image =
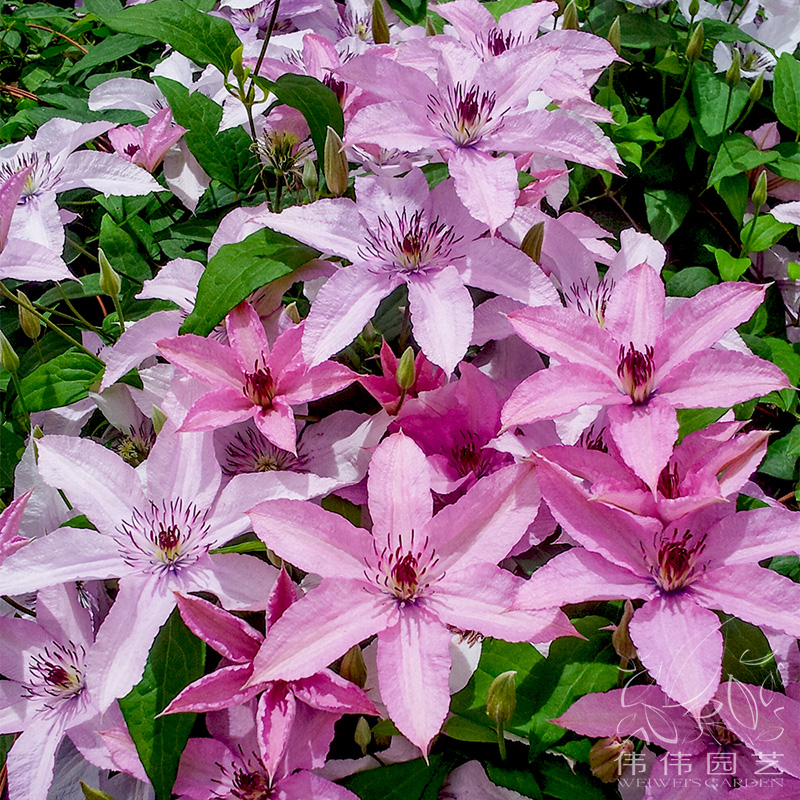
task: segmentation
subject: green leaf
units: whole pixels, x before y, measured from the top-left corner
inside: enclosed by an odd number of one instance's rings
[[[234,190],[243,192],[250,188],[257,174],[256,159],[250,148],[252,141],[242,127],[237,127],[218,132],[223,112],[222,107],[214,101],[198,92],[189,93],[188,89],[176,81],[158,76],[154,81],[167,98],[176,123],[190,131],[185,136],[186,142],[193,155],[208,174]]]
[[[254,291],[278,279],[290,274],[316,256],[318,252],[307,247],[286,236],[267,229],[263,229],[250,235],[242,242],[222,246],[209,262],[200,279],[195,307],[185,321],[180,332],[207,336],[229,311]]]
[[[665,242],[680,226],[688,213],[691,206],[691,201],[687,196],[669,189],[653,189],[644,192],[647,217],[652,235],[661,242]]]
[[[619,140],[635,142],[659,142],[663,141],[663,137],[655,131],[651,115],[645,115],[634,119],[626,124],[618,126],[612,130],[612,135],[615,140]]]
[[[714,73],[709,66],[699,61],[695,66],[692,79],[692,86],[694,102],[702,129],[710,138],[721,134],[737,120],[748,101],[749,93],[747,82],[743,81],[731,91],[723,76]],[[730,93],[730,106],[728,104]]]
[[[564,759],[548,759],[541,764],[541,771],[544,781],[543,789],[545,796],[559,800],[605,800],[605,796],[598,781],[580,767],[573,771]]]
[[[705,428],[717,421],[724,415],[728,408],[711,408],[709,409],[678,409],[677,412],[679,427],[678,440],[682,440],[686,435]]]
[[[101,790],[90,787],[82,781],[80,781],[80,786],[86,800],[115,800],[111,796]]]
[[[490,763],[485,766],[487,774],[492,783],[536,800],[540,800],[543,796],[535,777],[530,771],[512,770]]]
[[[179,714],[157,717],[183,688],[203,675],[205,660],[205,643],[190,633],[175,609],[160,631],[151,648],[143,678],[126,697],[120,699],[119,704],[143,766],[154,787],[157,800],[169,800],[180,760],[194,722],[196,714]]]
[[[14,472],[24,450],[25,444],[25,440],[6,425],[0,425],[0,487],[7,488],[14,486]]]
[[[95,15],[102,20],[105,20],[106,18],[122,11],[123,7],[121,0],[84,0],[84,11]]]
[[[621,43],[623,48],[638,49],[649,49],[657,47],[666,47],[673,41],[677,39],[677,33],[671,26],[646,14],[632,12],[621,14],[620,19]]]
[[[642,146],[634,142],[622,141],[617,143],[617,150],[621,158],[628,163],[634,164],[636,167],[641,168],[641,162],[643,151]]]
[[[725,250],[720,248],[713,248],[713,253],[721,277],[723,281],[737,281],[746,271],[751,265],[751,260],[747,257],[737,258],[733,256]]]
[[[139,283],[152,278],[152,272],[149,264],[139,251],[137,243],[128,233],[115,223],[108,214],[104,214],[101,223],[99,245],[106,255],[115,271]]]
[[[679,102],[667,109],[658,117],[656,125],[664,138],[668,140],[676,138],[682,135],[690,123],[691,117],[688,101],[684,96],[679,101]]]
[[[776,174],[787,179],[800,181],[800,143],[796,142],[780,142],[773,150],[779,154],[778,158],[771,162],[769,169]]]
[[[342,137],[344,133],[344,120],[341,106],[334,92],[320,81],[310,76],[286,73],[274,82],[272,90],[281,103],[296,109],[302,113],[309,127],[316,151],[321,173],[324,168],[324,147],[328,125]]]
[[[787,262],[787,275],[790,280],[800,280],[800,264],[793,261]]]
[[[800,132],[800,64],[791,53],[783,53],[778,59],[774,72],[773,91],[773,103],[775,112],[779,120],[793,131]]]
[[[750,194],[750,189],[748,176],[744,172],[736,175],[724,178],[719,181],[715,189],[726,204],[731,214],[740,226],[743,220]]]
[[[769,565],[770,569],[784,576],[789,578],[796,583],[800,583],[800,558],[797,556],[778,556],[771,559]]]
[[[40,411],[69,405],[87,397],[91,386],[101,377],[104,367],[102,363],[89,355],[72,348],[43,364],[21,380],[21,389],[27,411]]]
[[[719,150],[707,185],[712,186],[716,184],[723,178],[732,176],[749,171],[778,158],[778,152],[759,150],[751,138],[743,134],[734,134],[725,139]]]
[[[684,297],[692,297],[702,290],[712,285],[719,283],[717,276],[710,270],[705,267],[696,266],[682,269],[669,279],[666,284],[666,291],[669,296]]]
[[[410,761],[391,765],[354,774],[342,781],[343,785],[363,800],[437,800],[441,788],[447,776],[459,763],[452,758],[438,753],[430,756],[428,765],[422,758]]]
[[[722,621],[720,628],[724,638],[724,647],[722,665],[722,679],[733,678],[753,686],[762,686],[776,691],[782,684],[770,645],[762,631],[757,627],[725,614],[720,614]]]
[[[427,0],[387,0],[389,6],[405,23],[415,25],[420,24],[424,25],[427,12]]]
[[[797,463],[800,456],[800,426],[795,426],[790,433],[770,443],[766,457],[759,468],[759,472],[783,480],[796,480],[798,476],[797,471]]]
[[[73,65],[67,75],[71,75],[104,64],[115,61],[136,51],[143,46],[149,43],[153,40],[145,37],[129,34],[118,34],[102,40],[99,44],[92,46],[87,54]]]
[[[709,18],[703,18],[703,30],[706,39],[729,43],[734,42],[747,42],[754,41],[753,37],[751,36],[736,25],[720,20]]]
[[[775,244],[787,233],[794,228],[793,224],[780,222],[769,214],[762,214],[757,218],[750,220],[743,228],[740,235],[744,250],[749,253],[767,250]]]
[[[200,66],[215,65],[226,77],[232,66],[231,54],[242,45],[231,24],[225,19],[204,13],[179,0],[155,0],[149,3],[130,7],[116,14],[104,18],[104,22],[115,31],[149,37],[168,44]]]
[[[96,296],[102,294],[102,292],[99,287],[99,273],[92,273],[92,274],[84,276],[78,281],[66,281],[62,284],[49,290],[42,295],[37,302],[43,305],[50,305],[55,304],[62,300],[65,296],[70,299]]]

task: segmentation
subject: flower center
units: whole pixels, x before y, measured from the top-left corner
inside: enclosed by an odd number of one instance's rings
[[[742,744],[741,740],[731,731],[727,728],[722,720],[717,713],[712,713],[708,717],[704,717],[701,724],[704,732],[712,738],[715,742],[721,746],[726,747],[734,746]]]
[[[54,169],[51,163],[50,154],[34,153],[19,154],[0,166],[0,182],[8,179],[25,167],[31,166],[32,169],[26,180],[17,205],[25,205],[31,198],[35,197],[52,188],[58,180],[62,171]]]
[[[328,72],[324,77],[322,82],[332,90],[336,96],[340,104],[341,104],[345,96],[346,90],[346,86],[345,82],[341,81],[334,77],[332,73]]]
[[[57,700],[67,700],[80,694],[84,688],[83,667],[86,653],[84,648],[69,642],[67,646],[56,643],[31,657],[29,664],[30,681],[25,687],[28,697],[51,698]]]
[[[151,573],[176,572],[193,564],[208,551],[208,541],[209,528],[206,520],[207,512],[202,512],[192,504],[184,505],[182,500],[178,499],[158,506],[152,503],[143,511],[137,508],[133,509],[131,520],[122,523],[117,529],[122,558],[130,565]]]
[[[266,439],[257,429],[248,426],[245,430],[237,433],[233,440],[225,449],[225,460],[222,466],[224,472],[231,476],[244,473],[280,471],[288,471],[304,472],[305,458],[301,455],[296,456],[289,452],[277,447]],[[302,447],[302,442],[298,449]]]
[[[391,535],[389,545],[379,553],[373,540],[377,561],[372,576],[365,570],[365,577],[379,586],[384,591],[392,595],[403,604],[415,601],[426,593],[430,586],[441,578],[443,574],[434,572],[439,560],[434,549],[430,548],[428,537],[419,549],[415,549],[414,534],[412,530],[410,547],[405,548],[401,535],[398,540],[398,546],[393,548],[391,544]]]
[[[505,455],[493,449],[480,446],[476,434],[470,431],[459,431],[458,436],[462,440],[451,449],[451,456],[457,472],[462,476],[473,474],[478,478],[485,476],[505,465],[507,459]]]
[[[610,294],[613,287],[613,282],[602,281],[596,286],[590,286],[586,280],[581,280],[580,284],[574,283],[564,293],[566,303],[587,316],[594,318],[601,327],[605,327],[605,313]]]
[[[450,138],[457,146],[468,146],[473,144],[489,132],[497,130],[504,114],[500,114],[493,119],[493,113],[496,102],[496,93],[481,90],[478,86],[467,87],[460,83],[447,89],[446,94],[438,96],[428,95],[428,119],[441,130],[445,137]]]
[[[628,348],[621,346],[619,355],[620,361],[617,369],[617,373],[621,381],[623,391],[629,395],[635,404],[640,404],[648,400],[652,390],[652,381],[655,370],[653,356],[654,352],[652,346],[646,346],[644,353],[637,350],[631,342]]]
[[[680,495],[678,488],[680,483],[680,478],[677,464],[667,464],[664,468],[659,476],[657,487],[658,492],[664,497],[670,499],[678,498]]]
[[[238,800],[267,800],[272,793],[268,783],[267,778],[262,771],[244,772],[243,770],[235,769],[232,784],[232,795]]]
[[[383,269],[408,273],[426,272],[446,266],[454,260],[451,255],[453,246],[462,239],[456,236],[452,227],[439,222],[438,216],[431,223],[424,220],[422,211],[418,210],[409,216],[405,209],[393,221],[384,216],[378,217],[378,231],[368,231],[366,246],[360,249],[360,255],[366,260],[379,263]]]
[[[244,395],[252,402],[256,405],[266,408],[271,407],[273,399],[275,395],[275,385],[269,368],[265,367],[259,367],[257,362],[254,366],[254,371],[245,373],[245,383],[242,390]]]
[[[488,34],[486,44],[489,52],[495,56],[499,55],[511,48],[522,43],[522,34],[516,34],[510,33],[504,34],[503,31],[497,28],[493,28]]]
[[[134,467],[138,466],[146,460],[155,442],[156,435],[151,423],[145,422],[138,429],[130,428],[128,433],[113,443],[112,447],[124,461]]]
[[[578,446],[588,450],[594,450],[608,454],[608,448],[604,440],[605,427],[601,428],[596,434],[593,426],[591,426],[581,434],[578,441]]]
[[[656,537],[657,555],[655,565],[645,554],[645,561],[656,582],[663,591],[670,592],[681,590],[701,576],[705,569],[705,565],[697,563],[705,549],[706,533],[697,539],[687,530],[680,536],[675,529],[669,539],[665,534]]]

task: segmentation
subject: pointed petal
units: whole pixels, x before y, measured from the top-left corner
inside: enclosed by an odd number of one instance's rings
[[[244,301],[231,310],[225,320],[226,328],[231,347],[235,354],[241,368],[243,372],[252,371],[269,355],[269,347],[265,331],[259,315],[249,303]]]
[[[297,429],[293,411],[283,398],[275,398],[271,407],[256,407],[253,418],[257,428],[266,439],[281,449],[296,455]]]
[[[473,322],[473,307],[471,297],[455,267],[447,266],[437,272],[408,276],[408,297],[413,325],[414,336],[425,356],[449,375],[464,356],[472,336]]]
[[[376,103],[358,111],[348,125],[344,144],[349,145],[362,143],[373,143],[387,149],[400,149],[407,152],[414,152],[431,147],[445,146],[448,142],[441,133],[431,125],[420,111],[419,102],[395,101],[386,103]],[[427,80],[423,73],[419,73],[423,80]]]
[[[241,388],[224,387],[206,392],[191,407],[185,417],[179,429],[179,435],[188,432],[203,432],[245,421],[255,415],[260,408],[242,393]]]
[[[263,762],[269,776],[273,780],[281,760],[284,755],[295,718],[296,704],[294,696],[284,682],[274,682],[259,697],[256,715],[257,733]]]
[[[248,512],[253,524],[253,529],[266,545],[281,557],[305,571],[319,574],[324,577],[350,579],[362,579],[364,570],[364,558],[373,552],[373,538],[367,531],[353,526],[339,515],[326,511],[311,503],[293,500],[271,500],[257,505]]]
[[[277,578],[278,572],[274,567],[255,557],[244,554],[230,553],[212,553],[209,558],[210,567],[206,568],[197,564],[185,577],[186,592],[208,592],[215,595],[224,607],[233,610],[244,610],[259,611],[265,608],[269,592]]]
[[[267,604],[265,625],[267,632],[289,607],[298,600],[298,589],[289,576],[284,564],[280,570],[279,574],[270,592]]]
[[[288,609],[271,630],[255,660],[253,677],[249,683],[277,680],[294,680],[309,677],[341,656],[353,645],[380,631],[396,620],[396,604],[387,597],[376,593],[364,581],[329,578]]]
[[[350,385],[358,376],[345,365],[327,361],[309,369],[301,368],[284,374],[278,381],[278,392],[284,395],[286,402],[293,405],[313,401],[340,391]]]
[[[193,376],[209,384],[229,387],[240,390],[244,383],[244,374],[232,348],[224,345],[217,341],[190,334],[186,334],[170,339],[162,340],[157,342],[158,349],[165,358]]]
[[[369,715],[379,715],[378,711],[363,691],[354,684],[344,679],[334,672],[326,669],[309,678],[293,682],[292,689],[297,698],[311,707],[323,711],[342,713],[355,713]]]
[[[716,691],[720,680],[723,643],[719,619],[714,613],[697,605],[687,596],[662,594],[636,611],[629,625],[629,631],[642,662],[667,695],[698,716]]]
[[[605,312],[606,328],[620,344],[627,345],[631,343],[642,353],[647,346],[653,346],[661,337],[664,325],[665,303],[665,289],[663,279],[649,264],[640,264],[623,276],[615,286],[608,301]]]
[[[437,735],[446,716],[450,700],[448,680],[451,663],[449,647],[452,636],[445,626],[420,606],[406,605],[400,612],[400,618],[397,624],[379,634],[377,660],[381,696],[392,720],[404,736],[427,754],[431,740]]]
[[[493,233],[513,216],[517,197],[519,193],[516,168],[513,156],[508,154],[499,158],[494,157],[487,152],[467,147],[456,147],[448,160],[448,167],[455,184],[459,198],[474,218],[486,224]]]
[[[57,189],[60,192],[76,188],[88,187],[107,195],[129,196],[134,195],[144,195],[154,192],[166,191],[146,170],[114,154],[85,150],[72,153],[67,159]]]
[[[725,542],[725,552],[720,560],[727,565],[754,564],[766,558],[800,551],[800,527],[797,523],[797,514],[782,507],[777,508],[763,508],[732,514],[724,518],[709,530],[709,538],[719,539]]]
[[[295,773],[279,782],[278,786],[281,794],[281,800],[321,800],[358,800],[357,796],[347,789],[324,779],[310,772],[304,770]]]
[[[246,690],[242,688],[252,675],[252,663],[231,665],[221,668],[210,674],[204,676],[183,689],[172,701],[162,713],[166,714],[191,712],[196,713],[204,713],[221,710],[248,702],[262,690],[263,686],[253,686]]]
[[[50,249],[40,244],[16,238],[11,238],[0,252],[0,279],[9,278],[24,281],[48,281],[75,280],[61,257]]]
[[[52,783],[56,753],[62,741],[66,719],[60,716],[48,721],[38,719],[29,726],[15,741],[7,757],[9,795],[20,800],[44,800]]]

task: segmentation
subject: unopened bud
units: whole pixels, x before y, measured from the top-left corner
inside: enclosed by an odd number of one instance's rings
[[[750,89],[749,95],[749,99],[752,104],[759,101],[763,95],[764,77],[764,72],[761,72],[755,80]]]
[[[302,183],[305,189],[311,192],[317,191],[318,183],[318,174],[314,163],[311,158],[306,158],[303,166],[302,177]]]
[[[372,739],[372,733],[368,722],[362,715],[357,721],[354,737],[355,742],[360,748],[363,755],[366,755],[367,749]]]
[[[407,390],[411,388],[414,384],[416,379],[415,370],[415,355],[413,349],[409,345],[406,349],[399,360],[395,376],[397,384],[400,389]]]
[[[40,336],[42,324],[39,318],[35,313],[33,306],[28,298],[21,290],[17,290],[17,298],[19,302],[18,309],[18,317],[20,326],[24,334],[29,338],[35,341]]]
[[[245,81],[247,74],[243,65],[243,45],[234,50],[231,55],[232,71],[235,77],[241,82]]]
[[[31,434],[34,439],[40,439],[44,438],[44,433],[42,429],[39,425],[35,425],[31,433]]]
[[[562,30],[579,30],[579,23],[576,3],[575,0],[571,0],[571,2],[567,5],[562,18]]]
[[[614,631],[612,638],[612,643],[618,655],[626,665],[636,657],[637,652],[629,633],[629,624],[634,612],[634,607],[630,600],[626,600],[624,606],[623,614],[619,624]]]
[[[343,143],[337,132],[328,125],[324,151],[324,175],[327,187],[331,194],[336,197],[340,197],[347,191],[349,172],[346,157],[342,149]]]
[[[691,63],[696,62],[702,55],[704,44],[704,34],[702,21],[700,21],[695,28],[690,38],[686,51],[686,58]]]
[[[362,688],[366,685],[367,677],[367,669],[363,657],[361,649],[359,645],[353,645],[347,652],[342,659],[339,673],[341,677]]]
[[[699,0],[691,0],[688,9],[691,20],[695,18],[699,12],[700,8]]]
[[[382,0],[373,0],[372,11],[372,33],[374,44],[388,44],[390,41],[390,34],[388,24],[384,12]]]
[[[608,32],[607,39],[614,48],[619,55],[621,47],[621,38],[620,17],[617,15]]]
[[[497,676],[490,685],[487,695],[487,704],[486,713],[495,723],[499,727],[504,728],[512,718],[516,707],[516,670],[511,670]]]
[[[590,768],[594,776],[604,783],[611,783],[617,781],[621,776],[626,766],[625,757],[633,752],[634,748],[633,743],[629,740],[622,740],[616,736],[599,740],[591,749],[589,755]]]
[[[740,83],[741,77],[741,58],[739,50],[737,48],[733,48],[732,53],[732,62],[726,73],[725,79],[727,84],[732,87],[736,87]]]
[[[752,200],[755,207],[758,211],[765,204],[767,196],[767,175],[766,170],[762,170],[758,177],[752,196]]]
[[[102,249],[98,249],[98,258],[100,269],[100,276],[99,285],[102,292],[113,298],[118,297],[121,289],[121,281],[119,276],[113,268]]]
[[[152,423],[156,434],[159,434],[163,428],[168,418],[164,411],[157,406],[153,405],[152,408]]]
[[[80,781],[80,786],[86,800],[115,800],[110,795],[98,789],[89,786],[82,781]]]
[[[285,307],[284,311],[291,321],[295,324],[299,324],[301,320],[301,316],[299,310],[295,301],[294,301]]]
[[[4,369],[10,373],[15,374],[18,370],[20,362],[19,358],[5,335],[0,330],[0,364]]]
[[[519,249],[535,262],[538,263],[540,259],[542,250],[544,235],[544,222],[540,221],[531,226],[522,241]]]
[[[437,34],[435,27],[432,20],[430,16],[426,17],[425,31],[425,35],[429,37]]]

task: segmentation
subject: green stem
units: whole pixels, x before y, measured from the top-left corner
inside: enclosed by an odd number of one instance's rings
[[[758,219],[760,214],[760,208],[756,208],[755,211],[754,216],[751,222],[751,226],[746,239],[741,246],[740,257],[746,256],[748,252],[747,248],[748,248]]]
[[[506,745],[505,741],[504,732],[504,727],[502,723],[498,723],[497,728],[497,738],[500,756],[501,760],[505,761],[507,757]]]
[[[67,235],[66,239],[69,244],[74,247],[80,252],[84,255],[88,257],[96,263],[99,263],[97,257],[84,248],[73,239],[68,236]]]
[[[78,322],[94,332],[99,334],[101,332],[80,314],[67,296],[61,284],[57,283],[56,285],[63,301],[73,313],[74,317]]]
[[[125,331],[124,317],[118,295],[114,295],[112,298],[115,310],[117,314],[120,327],[120,332],[122,335]]]

